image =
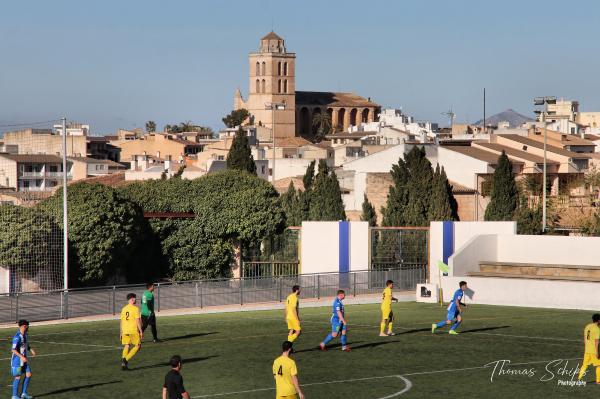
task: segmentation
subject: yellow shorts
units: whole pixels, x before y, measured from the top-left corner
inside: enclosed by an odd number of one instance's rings
[[[276,399],[297,399],[298,397],[295,393],[294,395],[280,396],[276,396]]]
[[[391,308],[383,308],[381,309],[382,315],[382,320],[393,320],[393,313]]]
[[[288,330],[300,331],[301,329],[300,322],[296,319],[286,319],[287,323]]]
[[[585,353],[582,365],[582,369],[591,365],[592,366],[600,366],[600,359],[599,359],[594,355],[596,354],[591,354]]]
[[[139,334],[123,334],[121,340],[123,345],[139,345],[140,343],[140,338]]]

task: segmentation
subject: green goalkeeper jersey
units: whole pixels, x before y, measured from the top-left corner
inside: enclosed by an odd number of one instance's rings
[[[141,315],[144,316],[149,316],[154,313],[154,297],[153,293],[147,290],[143,292],[142,298]]]

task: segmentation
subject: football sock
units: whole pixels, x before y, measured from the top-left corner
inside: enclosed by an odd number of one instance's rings
[[[445,326],[446,325],[446,321],[441,321],[438,323],[437,324],[436,328],[441,328]]]
[[[330,342],[333,338],[334,337],[330,334],[323,340],[323,344],[325,344],[325,345]]]
[[[600,367],[596,367],[596,383],[600,383]]]
[[[385,327],[386,323],[385,322],[381,322],[380,327],[380,333],[382,333],[383,334],[385,330]]]
[[[23,384],[22,395],[25,394],[27,394],[27,391],[28,387],[31,377],[25,377]]]
[[[13,396],[19,396],[18,393],[19,388],[20,378],[15,378],[13,382]]]
[[[289,336],[288,335],[288,339],[290,342],[294,342],[298,337],[298,332],[295,332],[295,333]]]
[[[587,368],[588,367],[586,363],[584,363],[581,368],[578,376],[578,380],[581,380],[584,376],[586,372]],[[600,368],[596,368],[598,374],[598,369]]]
[[[452,325],[451,330],[456,330],[456,329],[461,323],[461,321],[457,321]]]
[[[341,337],[341,341],[342,347],[345,347],[347,343],[347,340],[346,335],[342,335]]]
[[[140,347],[139,345],[134,345],[132,349],[129,352],[125,358],[128,362],[138,351]]]
[[[123,359],[126,358],[127,355],[129,351],[129,349],[126,345],[123,349],[121,358]]]
[[[388,333],[391,333],[392,331],[393,326],[393,322],[389,322],[388,327]]]

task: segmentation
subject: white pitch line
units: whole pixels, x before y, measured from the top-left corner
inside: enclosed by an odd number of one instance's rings
[[[93,344],[76,343],[62,342],[40,341],[34,340],[32,340],[29,342],[36,343],[48,344],[63,345],[82,346],[91,347],[110,348],[115,349],[121,349],[121,347],[105,345]]]
[[[106,348],[93,350],[85,351],[80,351],[66,352],[47,354],[37,355],[33,358],[46,357],[58,356],[74,354],[89,353],[96,352],[113,350],[117,349],[116,347],[112,347],[110,348]],[[9,358],[4,358],[0,359],[0,361],[5,360],[9,360],[13,358],[11,357],[7,357]],[[117,348],[120,349],[122,348]]]
[[[405,383],[405,387],[402,390],[390,395],[379,399],[387,399],[399,396],[412,388],[412,384],[410,380],[400,375],[389,375],[387,376],[380,376],[357,378],[353,379],[337,380],[330,381],[301,384],[301,387],[336,384],[343,383],[355,382],[391,378],[399,378]],[[275,387],[270,387],[268,388],[259,388],[251,390],[238,391],[214,394],[196,396],[192,396],[192,399],[201,398],[205,398],[234,395],[267,391],[272,391],[276,389]]]

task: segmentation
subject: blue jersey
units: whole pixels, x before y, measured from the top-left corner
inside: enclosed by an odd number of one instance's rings
[[[12,340],[12,350],[16,350],[18,352],[23,356],[27,357],[27,350],[29,349],[28,342],[28,338],[27,333],[23,335],[19,330],[15,335]],[[20,357],[12,353],[11,362],[11,367],[20,367],[24,365]]]
[[[457,311],[457,306],[456,302],[458,301],[461,302],[463,297],[464,293],[461,289],[457,289],[454,294],[452,300],[447,309],[449,312],[452,311]]]
[[[345,316],[343,303],[340,299],[336,297],[333,303],[332,314],[331,320],[336,322],[339,321],[338,312],[339,311],[341,312],[342,316]]]

